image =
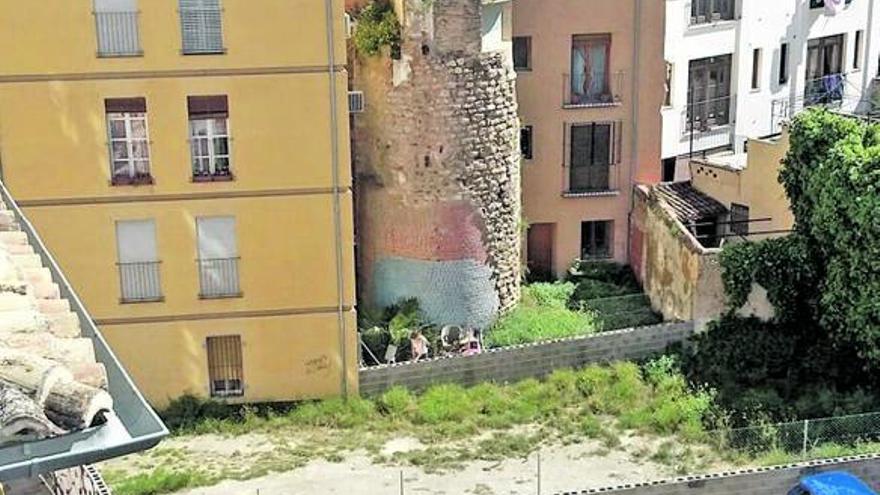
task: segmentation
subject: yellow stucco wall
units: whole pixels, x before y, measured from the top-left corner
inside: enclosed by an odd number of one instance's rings
[[[791,230],[794,221],[789,202],[784,190],[778,179],[781,162],[789,148],[789,137],[786,131],[776,139],[751,139],[748,144],[747,166],[741,170],[727,168],[707,162],[697,161],[690,163],[693,186],[729,207],[733,203],[749,206],[750,219],[770,218],[770,221],[757,222],[750,225],[751,232]],[[750,238],[755,241],[766,236],[758,235]]]
[[[0,3],[0,59],[4,60],[0,81],[0,151],[3,179],[46,241],[110,343],[147,397],[158,407],[184,392],[208,394],[205,337],[235,334],[242,336],[245,392],[244,401],[288,400],[340,394],[342,385],[340,321],[345,322],[348,391],[357,391],[353,230],[345,58],[342,0],[334,0],[336,128],[339,192],[334,193],[330,81],[323,0],[224,0],[223,21],[225,55],[182,55],[177,2],[139,1],[142,57],[98,58],[91,2],[45,2],[29,6]],[[145,97],[147,105],[153,185],[111,186],[104,99],[116,97]],[[187,95],[224,95],[228,96],[232,182],[193,183],[188,138]],[[115,228],[116,220],[154,219],[164,301],[151,303],[121,304]],[[200,299],[197,266],[196,216],[234,215],[242,298]],[[334,198],[339,197],[343,291],[339,299]]]

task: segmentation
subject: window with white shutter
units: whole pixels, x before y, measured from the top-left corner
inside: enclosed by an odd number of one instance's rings
[[[220,5],[220,0],[179,0],[182,41],[182,50],[184,54],[216,54],[225,52],[222,36],[222,11]]]
[[[155,222],[150,220],[137,220],[117,221],[116,226],[119,274],[121,294],[120,298],[122,302],[134,302],[157,301],[162,300]]]
[[[138,56],[142,55],[139,36],[137,0],[94,0],[94,10],[98,48],[98,56],[103,57]]]
[[[198,256],[201,298],[241,297],[238,270],[238,263],[239,259],[236,245],[235,224],[234,217],[203,217],[197,218]]]

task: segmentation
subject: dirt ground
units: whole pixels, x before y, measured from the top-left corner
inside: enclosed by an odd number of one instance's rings
[[[388,494],[453,495],[532,495],[538,492],[538,469],[540,456],[541,494],[581,490],[670,477],[676,474],[676,463],[658,457],[658,452],[669,449],[669,440],[629,435],[622,436],[620,445],[610,449],[599,441],[589,440],[579,444],[547,446],[524,457],[495,462],[468,461],[460,468],[437,473],[394,462],[394,453],[425,450],[425,446],[415,439],[397,438],[383,444],[381,453],[386,462],[374,463],[376,458],[361,449],[331,458],[315,458],[301,462],[279,463],[279,453],[273,438],[259,433],[233,437],[210,435],[168,438],[155,452],[113,460],[101,466],[103,471],[123,471],[131,474],[177,463],[197,463],[210,470],[227,473],[235,465],[242,467],[272,460],[273,468],[258,476],[223,476],[229,479],[213,486],[180,492],[193,495],[238,495],[325,494],[365,495]],[[705,465],[704,468],[719,469],[720,465]]]

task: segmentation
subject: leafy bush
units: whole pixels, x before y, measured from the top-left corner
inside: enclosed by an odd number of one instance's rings
[[[500,347],[591,334],[597,329],[594,315],[584,312],[572,311],[564,308],[532,307],[521,305],[502,317],[489,330],[484,340],[487,347]]]
[[[578,303],[595,299],[614,297],[635,293],[639,290],[630,286],[623,286],[608,282],[592,279],[579,280],[571,296],[570,303],[572,306],[577,307]]]
[[[378,401],[379,410],[384,414],[394,417],[401,417],[411,412],[416,407],[416,401],[410,391],[400,386],[396,386],[386,391],[379,397]]]
[[[466,391],[461,386],[450,384],[444,384],[431,387],[419,398],[417,421],[428,424],[436,424],[442,422],[461,421],[471,415],[474,408]]]
[[[575,284],[570,282],[556,282],[552,283],[536,283],[528,285],[523,288],[523,303],[529,305],[534,305],[553,308],[565,308],[576,289]]]
[[[587,279],[603,282],[631,289],[633,291],[637,292],[641,289],[630,266],[612,262],[598,261],[577,261],[570,267],[568,278],[575,282]]]
[[[169,402],[168,406],[159,413],[163,421],[170,430],[187,430],[206,420],[229,420],[240,416],[240,407],[226,405],[220,402],[196,396],[192,394],[185,394]]]
[[[360,53],[370,56],[378,54],[383,46],[394,46],[400,42],[400,26],[390,3],[386,0],[373,0],[362,9],[357,16],[357,24],[354,36],[354,45]]]

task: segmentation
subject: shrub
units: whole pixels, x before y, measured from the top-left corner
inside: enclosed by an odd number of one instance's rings
[[[639,291],[639,285],[632,270],[629,266],[612,262],[596,261],[575,261],[569,271],[569,279],[576,281],[581,281],[584,279],[590,279],[615,285],[630,288],[635,291]]]
[[[113,484],[113,492],[120,495],[156,495],[176,492],[184,489],[208,484],[208,480],[205,476],[198,473],[158,469],[146,474],[141,474],[127,478]]]
[[[532,307],[521,305],[499,319],[496,323],[487,333],[484,343],[489,347],[500,347],[591,334],[596,330],[595,317],[591,313],[573,311],[563,308]]]
[[[206,420],[226,421],[232,419],[240,418],[240,407],[230,406],[213,400],[207,399],[190,394],[185,394],[169,402],[168,406],[159,413],[167,427],[172,431],[182,431],[191,429]]]
[[[416,405],[416,401],[410,391],[400,386],[395,386],[382,394],[378,399],[378,405],[381,412],[394,417],[402,417],[412,412]]]
[[[570,282],[556,282],[554,283],[535,283],[524,287],[524,293],[523,298],[525,304],[533,304],[538,306],[556,308],[565,308],[575,291],[576,285]]]
[[[293,411],[290,418],[295,424],[341,428],[351,428],[364,425],[371,421],[376,419],[376,407],[374,403],[366,399],[360,398],[333,398],[326,400],[308,403],[302,405]]]
[[[417,419],[421,422],[427,424],[435,424],[445,422],[461,421],[473,415],[475,410],[468,394],[460,385],[443,384],[431,387],[419,398]]]
[[[393,46],[398,44],[400,40],[400,26],[393,10],[387,0],[373,0],[362,9],[357,17],[357,25],[354,35],[354,44],[358,51],[368,56],[377,55],[383,46]]]

